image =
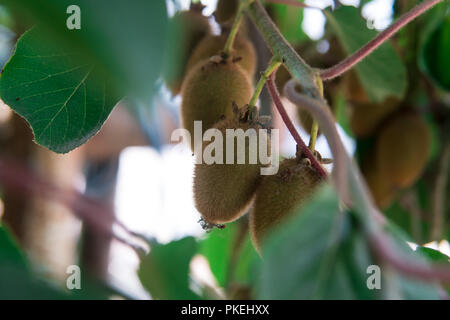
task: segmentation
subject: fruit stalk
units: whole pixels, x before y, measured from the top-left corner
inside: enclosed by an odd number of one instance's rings
[[[241,22],[246,10],[253,0],[245,0],[241,2],[240,2],[239,6],[238,11],[234,19],[229,35],[225,44],[223,52],[224,52],[225,56],[229,56],[233,47],[233,44],[240,26]]]
[[[309,149],[313,152],[315,151],[315,146],[318,134],[318,125],[317,120],[313,117],[311,128],[309,145]],[[318,75],[316,78],[317,85],[321,96],[323,98],[324,93],[323,90],[323,84],[321,79]]]
[[[266,43],[273,53],[275,57],[274,58],[282,61],[286,68],[290,73],[300,84],[307,95],[316,98],[320,98],[320,94],[315,79],[316,73],[297,53],[281,34],[279,30],[273,22],[263,7],[258,0],[255,0],[248,8],[248,12],[254,23],[259,30]]]
[[[320,71],[321,80],[329,80],[341,75],[358,63],[375,50],[398,31],[410,22],[443,0],[429,0],[419,4],[401,17],[385,30],[380,33],[363,47],[339,63],[332,67]]]
[[[277,89],[274,80],[274,76],[276,72],[276,68],[269,77],[267,81],[268,90],[275,105],[283,121],[291,134],[295,140],[298,146],[304,155],[311,161],[311,165],[315,168],[319,175],[325,178],[327,177],[327,173],[320,164],[308,148],[298,133],[288,115],[282,103]]]
[[[271,74],[278,69],[282,62],[276,59],[272,59],[267,68],[261,75],[261,76],[256,86],[252,97],[249,103],[249,107],[252,108],[256,106],[256,103],[266,82]]]

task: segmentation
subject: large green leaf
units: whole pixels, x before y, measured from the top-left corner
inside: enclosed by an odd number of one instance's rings
[[[56,152],[65,153],[84,143],[99,130],[119,98],[126,94],[147,102],[154,90],[154,84],[160,73],[164,53],[167,19],[165,1],[134,1],[132,5],[126,0],[100,0],[96,1],[82,0],[77,3],[81,10],[81,30],[67,30],[66,20],[69,16],[65,10],[73,2],[66,0],[51,0],[40,2],[21,0],[7,0],[6,3],[20,12],[26,13],[38,22],[39,26],[24,34],[18,42],[16,52],[4,69],[0,81],[0,95],[4,101],[30,123],[38,143]]]
[[[248,233],[247,228],[240,230],[240,228],[244,228],[244,221],[238,221],[227,225],[225,229],[215,229],[210,232],[205,239],[200,242],[199,247],[199,253],[205,256],[209,263],[211,270],[215,277],[219,285],[223,287],[227,285],[227,282],[232,280],[244,285],[249,285],[254,281],[255,269],[260,260],[258,255],[252,244]],[[228,279],[230,265],[233,253],[236,254],[233,250],[240,250],[235,257],[233,279]],[[247,231],[243,239],[239,239],[241,231]],[[241,245],[236,249],[236,241],[241,241]]]
[[[47,36],[42,28],[34,28],[27,32],[19,39],[15,53],[4,69],[0,81],[0,95],[5,103],[12,107],[15,111],[26,119],[33,130],[36,142],[56,152],[65,153],[81,145],[91,137],[99,130],[118,100],[110,86],[98,73],[94,65],[80,59],[80,55],[73,52],[65,46],[55,46]]]
[[[378,48],[355,67],[359,78],[370,99],[376,102],[382,102],[388,97],[393,96],[401,99],[405,92],[407,85],[406,71],[402,61],[389,42],[386,42]],[[377,35],[376,31],[367,28],[366,21],[361,17],[357,8],[349,6],[342,6],[332,12],[325,13],[332,28],[336,33],[343,47],[348,54],[352,54]]]
[[[198,297],[189,287],[189,264],[197,249],[197,244],[195,239],[191,237],[187,237],[180,240],[171,242],[165,245],[156,243],[152,243],[150,253],[142,259],[138,272],[139,277],[143,285],[150,293],[153,299],[198,299]]]
[[[338,199],[329,187],[325,187],[311,202],[271,233],[263,244],[263,262],[258,291],[258,298],[267,299],[375,299],[392,298],[417,299],[439,299],[439,288],[431,284],[405,276],[392,270],[388,270],[387,266],[380,264],[381,278],[381,288],[370,290],[366,284],[369,276],[368,267],[380,263],[372,255],[368,240],[359,223],[348,213],[340,212]],[[418,257],[408,246],[401,231],[392,227],[385,236],[391,236],[397,250],[408,261],[426,263],[422,257]]]

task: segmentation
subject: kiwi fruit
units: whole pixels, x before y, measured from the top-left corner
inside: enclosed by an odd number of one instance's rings
[[[361,164],[361,169],[362,173],[366,180],[367,185],[371,192],[373,199],[379,208],[383,210],[389,207],[394,199],[396,194],[396,192],[390,184],[389,180],[385,179],[380,173],[374,156],[374,152],[369,152],[369,154],[365,156]]]
[[[202,121],[202,129],[205,131],[210,128],[223,117],[229,117],[233,116],[232,107],[233,102],[239,105],[244,105],[248,103],[253,93],[252,85],[246,72],[234,61],[232,57],[225,59],[216,56],[211,59],[198,64],[188,72],[182,87],[182,95],[181,114],[182,126],[190,132],[192,140],[194,136],[194,121]],[[191,139],[191,149],[195,148]]]
[[[196,164],[194,174],[194,199],[197,210],[201,213],[203,220],[210,224],[221,224],[233,221],[245,214],[255,193],[261,174],[260,170],[262,167],[259,157],[254,165],[250,163],[250,145],[248,137],[245,140],[245,160],[243,164],[237,163],[237,138],[235,138],[234,159],[233,164],[226,164],[226,154],[227,154],[225,133],[227,129],[242,129],[244,132],[249,129],[255,129],[257,133],[262,127],[255,115],[250,120],[248,106],[238,110],[236,106],[232,116],[218,122],[214,127],[219,130],[223,135],[223,164],[214,163],[210,164],[202,163]],[[268,138],[267,143],[268,151],[270,151],[270,141],[267,136],[263,136],[257,135],[257,148],[259,148],[259,140],[263,137]],[[203,143],[203,150],[210,142],[207,141]]]
[[[228,37],[228,34],[223,34],[221,35],[210,35],[203,38],[194,50],[188,62],[186,70],[189,70],[199,63],[216,55],[220,55],[224,47]],[[252,43],[244,37],[237,35],[234,41],[231,55],[236,62],[247,72],[252,79],[256,69],[256,55],[254,47]]]
[[[345,75],[343,81],[344,85],[343,86],[343,92],[347,100],[347,101],[362,104],[367,103],[370,101],[366,92],[360,81],[356,71],[352,70]]]
[[[381,103],[374,103],[368,102],[362,103],[354,102],[350,104],[350,127],[357,138],[363,138],[371,136],[387,116],[397,109],[400,105],[399,100],[394,98],[389,98]]]
[[[431,135],[428,127],[422,118],[418,114],[408,111],[396,114],[381,130],[377,138],[375,148],[376,164],[382,178],[387,180],[395,188],[405,188],[411,186],[421,175],[427,163],[429,157],[431,141]]]
[[[220,24],[232,20],[235,16],[237,12],[239,5],[239,0],[219,0],[216,9],[214,13],[215,20]]]
[[[252,240],[255,247],[259,252],[261,242],[263,238],[269,230],[276,226],[303,204],[311,197],[318,187],[324,180],[310,164],[304,159],[292,158],[290,159],[284,159],[280,164],[278,174],[269,176],[263,176],[256,193],[253,209],[250,213],[249,226]]]
[[[207,17],[203,16],[201,12],[202,7],[194,4],[189,11],[180,11],[173,16],[169,24],[168,38],[167,42],[169,46],[166,50],[167,54],[167,58],[163,66],[163,78],[172,95],[176,95],[180,92],[188,60],[194,49],[200,40],[211,33],[211,27]]]

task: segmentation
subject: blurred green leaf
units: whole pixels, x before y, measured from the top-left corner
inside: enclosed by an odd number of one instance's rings
[[[366,298],[372,296],[362,279],[361,269],[365,271],[367,262],[366,249],[354,251],[350,248],[359,244],[351,242],[349,215],[339,213],[339,204],[336,196],[330,187],[326,187],[308,204],[299,212],[271,233],[263,244],[263,261],[260,284],[258,291],[259,299],[347,299]],[[348,271],[350,265],[352,272]]]
[[[389,42],[385,42],[370,55],[355,66],[357,74],[370,99],[376,102],[381,102],[391,96],[396,97],[401,99],[405,94],[407,83],[406,70],[402,61]],[[349,6],[342,6],[332,12],[326,12],[327,19],[336,33],[344,49],[349,55],[358,50],[377,35],[376,31],[367,28],[366,21],[361,17],[357,8]]]
[[[0,225],[0,300],[8,299],[68,299],[69,295],[65,294],[60,288],[50,286],[49,284],[35,277],[29,269],[28,263],[24,255],[11,236],[9,232],[5,227]]]
[[[208,237],[199,243],[199,253],[205,256],[209,263],[211,270],[220,286],[225,287],[230,279],[228,279],[231,260],[238,234],[242,226],[239,221],[233,223],[227,224],[226,228],[221,230],[217,229],[212,230],[207,236]],[[251,242],[248,232],[246,232],[239,250],[240,250],[236,257],[234,274],[232,280],[246,285],[251,284],[254,280],[255,270],[260,259]]]
[[[378,260],[372,257],[367,237],[350,213],[340,213],[338,199],[330,187],[326,187],[307,205],[270,234],[263,245],[263,265],[258,290],[258,298],[265,299],[379,299],[395,297],[409,299],[439,299],[439,288],[434,285],[417,279],[413,279],[388,269],[385,265],[380,265],[381,277],[381,289],[370,290],[367,285],[367,281],[370,275],[367,268],[373,265],[377,265]],[[404,235],[397,227],[391,226],[386,236],[391,236],[399,253],[404,255],[406,261],[426,263],[425,259],[415,254],[406,243]]]
[[[67,30],[66,19],[70,16],[65,12],[71,2],[67,0],[51,0],[40,3],[32,1],[18,0],[7,0],[6,4],[29,15],[38,22],[39,26],[26,33],[18,42],[16,52],[4,69],[0,81],[0,95],[7,104],[25,118],[31,125],[38,143],[56,152],[65,153],[84,143],[99,130],[119,98],[126,94],[147,102],[153,93],[155,83],[160,74],[164,52],[167,23],[167,15],[164,1],[134,1],[133,5],[123,0],[104,0],[94,1],[82,0],[77,3],[81,10],[81,30]]]
[[[420,247],[417,247],[415,251],[423,256],[427,257],[429,260],[437,262],[441,262],[450,263],[450,257],[437,250],[431,248],[419,246]]]
[[[420,51],[419,60],[419,65],[424,73],[425,73],[431,77],[437,85],[445,90],[450,91],[450,73],[447,71],[450,70],[450,16],[440,19],[439,23],[433,22],[434,27],[431,31],[426,33],[427,34]]]
[[[208,261],[212,272],[220,286],[224,287],[227,280],[227,271],[229,267],[231,254],[232,252],[234,240],[237,232],[237,222],[228,224],[225,229],[215,229],[210,232],[205,240],[201,241],[199,245],[199,254],[202,254]]]
[[[154,83],[160,74],[163,58],[168,22],[168,18],[165,1],[158,1],[136,0],[131,3],[125,0],[80,0],[76,2],[81,11],[81,30],[67,30],[66,21],[70,15],[66,13],[67,8],[75,3],[69,0],[52,0],[40,1],[18,0],[2,0],[5,4],[21,13],[43,27],[45,31],[54,42],[54,47],[65,45],[77,52],[83,53],[88,63],[92,62],[128,94],[136,95],[144,99],[148,99],[152,95]]]
[[[192,237],[187,237],[180,240],[174,241],[164,245],[156,243],[151,243],[151,250],[149,254],[142,259],[138,272],[139,277],[143,285],[151,295],[153,299],[173,299],[177,300],[184,299],[196,299],[200,298],[189,288],[189,265],[192,258],[197,250],[197,241]]]

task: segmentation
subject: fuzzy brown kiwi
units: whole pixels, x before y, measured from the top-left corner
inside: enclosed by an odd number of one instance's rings
[[[351,70],[348,74],[344,76],[344,80],[343,91],[346,98],[349,102],[353,102],[362,104],[370,101],[366,92],[366,91],[360,81],[356,71]]]
[[[199,64],[189,71],[183,84],[182,91],[182,99],[181,110],[182,126],[190,132],[193,139],[194,135],[194,121],[202,121],[202,129],[205,131],[210,128],[224,116],[229,117],[233,116],[232,107],[233,102],[239,105],[245,105],[250,100],[253,91],[251,82],[247,74],[232,58],[228,59],[223,59],[216,56],[215,58]],[[193,149],[193,143],[191,140],[191,149]]]
[[[239,0],[219,0],[216,9],[214,13],[214,16],[216,20],[219,24],[229,21],[234,18],[237,12],[239,4]]]
[[[210,224],[221,224],[233,221],[245,214],[255,193],[261,174],[260,170],[263,165],[258,157],[255,164],[250,163],[250,145],[248,137],[245,140],[245,160],[243,164],[237,163],[237,140],[235,137],[234,160],[233,164],[226,164],[227,153],[225,133],[227,129],[241,129],[245,132],[249,129],[256,129],[256,134],[261,127],[255,115],[250,121],[249,116],[248,106],[240,110],[235,109],[233,116],[218,122],[214,127],[222,133],[223,139],[223,153],[222,164],[215,163],[211,164],[204,163],[196,164],[194,174],[194,199],[197,210],[201,213],[203,220]],[[256,151],[259,155],[259,139],[267,139],[267,148],[268,155],[270,150],[270,141],[268,136],[262,136],[256,135]],[[207,141],[203,143],[203,150],[211,143]]]
[[[171,19],[169,24],[168,47],[166,51],[168,55],[163,67],[163,78],[172,95],[176,95],[180,92],[188,60],[195,47],[203,38],[211,33],[211,27],[207,17],[203,16],[200,9],[196,5],[188,11],[182,11],[175,14]]]
[[[385,209],[389,207],[396,196],[396,192],[387,179],[381,175],[378,168],[376,163],[376,159],[373,152],[369,152],[364,158],[361,165],[361,169],[362,173],[366,180],[367,185],[371,192],[373,198],[375,202],[380,209]]]
[[[194,50],[188,62],[186,70],[189,70],[199,63],[216,55],[220,55],[224,47],[228,37],[228,34],[223,34],[221,35],[210,35],[202,39]],[[256,59],[257,61],[255,50],[253,44],[246,38],[239,35],[235,39],[233,45],[233,49],[230,54],[233,58],[249,75],[252,79],[256,69]]]
[[[253,209],[250,213],[249,226],[252,240],[255,247],[259,252],[261,241],[263,238],[272,228],[276,226],[299,207],[303,205],[313,194],[319,185],[324,181],[320,175],[305,160],[295,158],[283,160],[280,164],[279,170],[276,175],[264,176],[261,181],[256,193]]]
[[[392,98],[387,98],[384,102],[380,103],[374,103],[368,102],[362,103],[354,102],[350,104],[350,126],[352,130],[356,137],[362,138],[371,136],[375,132],[377,128],[387,116],[394,112],[400,105],[398,99]]]
[[[409,111],[396,114],[382,129],[377,137],[375,150],[377,165],[383,178],[388,180],[393,187],[398,188],[405,188],[411,186],[421,175],[427,163],[429,157],[431,141],[431,136],[430,131],[424,120],[417,114]]]

